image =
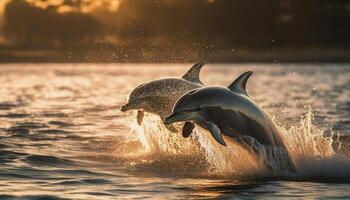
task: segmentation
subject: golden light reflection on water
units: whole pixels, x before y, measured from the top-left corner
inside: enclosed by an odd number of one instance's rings
[[[120,0],[111,0],[105,1],[107,0],[101,0],[95,1],[97,0],[84,0],[80,2],[75,2],[77,6],[73,6],[65,4],[64,5],[64,0],[48,0],[44,1],[38,0],[25,0],[35,6],[45,9],[50,6],[58,6],[58,11],[62,13],[75,11],[79,11],[87,13],[100,8],[107,8],[109,11],[114,12],[118,10],[120,4]],[[7,2],[6,1],[1,4],[3,8],[5,6]]]
[[[327,68],[299,68],[261,65],[255,66],[248,65],[223,68],[219,65],[209,65],[204,67],[201,77],[206,84],[227,85],[240,73],[247,70],[252,70],[256,73],[248,83],[249,95],[270,114],[285,133],[291,149],[301,156],[297,164],[301,172],[297,176],[277,177],[264,173],[251,157],[238,146],[232,149],[226,149],[216,144],[208,134],[201,130],[191,138],[185,139],[178,135],[169,133],[159,122],[157,117],[149,116],[143,126],[138,126],[131,113],[125,114],[120,112],[119,108],[125,101],[130,90],[141,82],[166,76],[182,76],[188,65],[62,65],[51,64],[39,66],[29,65],[7,65],[0,68],[0,164],[0,194],[21,196],[36,195],[50,195],[55,197],[79,199],[89,199],[98,198],[109,199],[142,198],[173,199],[224,198],[253,198],[257,196],[263,198],[316,198],[322,196],[350,196],[347,185],[300,182],[301,181],[349,181],[349,160],[330,148],[331,140],[320,135],[335,122],[341,122],[348,117],[345,113],[348,90],[340,88],[347,88],[349,68],[339,68],[327,71]],[[318,112],[316,117],[324,115],[331,118],[334,122],[322,121],[316,126],[310,111],[303,104],[311,105],[312,109]],[[339,110],[326,102],[335,102],[343,110]],[[322,95],[330,92],[334,87],[338,88],[331,96]],[[331,83],[332,73],[336,73],[337,80]],[[346,122],[337,126],[346,128]],[[318,81],[325,80],[328,84]],[[349,133],[338,131],[342,134]]]

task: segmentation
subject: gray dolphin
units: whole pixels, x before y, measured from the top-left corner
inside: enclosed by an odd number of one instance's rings
[[[244,73],[240,76],[231,84],[227,88],[223,87],[206,87],[198,88],[188,92],[181,97],[179,99],[174,106],[172,114],[165,119],[165,124],[170,124],[176,122],[193,122],[208,130],[218,143],[227,146],[221,134],[223,134],[242,144],[247,145],[246,140],[253,138],[262,145],[268,145],[274,147],[279,147],[286,152],[288,159],[290,158],[287,152],[286,147],[276,128],[265,112],[260,109],[248,96],[246,90],[246,84],[248,79],[252,74],[251,70]]]
[[[172,113],[171,112],[176,100],[188,91],[197,88],[202,87],[203,85],[199,78],[200,71],[204,63],[200,62],[195,64],[181,77],[165,78],[154,80],[141,84],[131,91],[128,98],[128,102],[121,107],[121,111],[125,112],[129,110],[138,110],[137,115],[137,121],[140,126],[145,112],[153,113],[159,115],[163,122],[164,122],[166,116]],[[194,126],[191,122],[186,122],[183,129],[183,134],[186,135],[191,133]],[[176,128],[171,125],[166,125],[167,128],[173,132],[177,132]]]

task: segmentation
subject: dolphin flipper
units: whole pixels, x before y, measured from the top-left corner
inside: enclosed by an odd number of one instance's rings
[[[175,133],[179,131],[175,128],[175,126],[171,124],[165,125],[165,127],[170,131]]]
[[[246,90],[246,85],[248,78],[254,73],[250,71],[247,71],[241,75],[227,87],[231,90],[245,95],[248,96]]]
[[[184,124],[182,131],[182,136],[185,138],[189,137],[195,127],[195,125],[193,123],[189,122],[185,122],[185,126]]]
[[[182,78],[189,81],[194,82],[201,84],[204,84],[200,81],[199,77],[200,71],[204,64],[203,62],[199,62],[195,64],[186,72],[186,73]]]
[[[138,110],[137,115],[137,121],[138,125],[141,125],[143,120],[144,115],[144,111],[140,110]]]
[[[207,124],[205,124],[207,128],[216,141],[222,145],[226,146],[226,145],[225,141],[224,141],[220,130],[218,126],[215,124],[209,121],[207,122],[205,123]]]

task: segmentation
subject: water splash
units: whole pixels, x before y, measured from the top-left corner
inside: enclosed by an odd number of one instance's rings
[[[193,140],[186,140],[178,133],[174,133],[169,130],[164,126],[159,117],[151,114],[145,113],[144,120],[140,127],[134,119],[130,125],[132,131],[135,135],[137,139],[142,145],[144,148],[144,153],[151,154],[157,153],[160,154],[169,154],[176,155],[193,154],[193,152],[196,152],[198,146],[196,144]],[[181,130],[181,123],[174,125],[179,130]]]
[[[186,139],[181,136],[181,132],[174,133],[166,129],[158,117],[151,114],[146,114],[142,125],[140,126],[134,121],[129,124],[136,141],[142,144],[143,149],[138,156],[148,156],[148,161],[141,164],[151,164],[162,156],[163,162],[174,162],[174,158],[177,165],[187,169],[188,175],[196,174],[205,177],[214,177],[240,179],[245,178],[253,178],[280,177],[301,179],[318,178],[325,176],[337,179],[346,176],[350,177],[350,172],[345,172],[350,166],[350,160],[344,156],[339,156],[333,148],[335,133],[333,133],[329,136],[325,136],[322,131],[312,124],[312,113],[311,110],[302,119],[301,117],[300,122],[288,129],[283,127],[278,127],[296,169],[297,173],[290,173],[286,154],[278,148],[266,147],[262,145],[255,144],[253,150],[224,136],[228,144],[224,147],[217,143],[206,130],[196,127],[192,135]],[[195,169],[199,171],[194,171],[193,167],[197,163],[203,166]],[[193,163],[189,166],[187,157],[192,158]],[[180,131],[182,124],[180,123],[175,125]],[[255,140],[250,141],[246,140],[247,143],[251,143]]]
[[[283,127],[279,127],[280,131],[287,146],[288,150],[292,157],[296,166],[298,173],[294,178],[320,181],[321,180],[325,181],[331,179],[335,181],[345,181],[350,178],[350,160],[347,155],[342,155],[336,152],[341,148],[340,134],[333,132],[327,137],[324,132],[312,123],[313,117],[311,108],[304,118],[301,118],[298,124],[288,129],[284,129]]]
[[[228,145],[225,147],[217,143],[207,131],[199,127],[195,128],[194,132],[190,137],[186,139],[182,137],[181,132],[174,133],[166,129],[163,124],[157,116],[150,114],[145,114],[143,123],[140,127],[134,119],[130,124],[130,127],[135,137],[135,139],[141,143],[143,147],[143,151],[139,156],[147,156],[150,158],[148,164],[152,164],[153,160],[157,160],[157,157],[163,156],[176,158],[178,165],[188,167],[187,158],[192,156],[193,162],[197,162],[202,166],[197,169],[200,171],[196,171],[192,168],[188,168],[188,175],[196,174],[205,177],[233,177],[231,176],[241,177],[253,174],[258,171],[265,170],[262,163],[243,146],[238,143],[226,138]],[[174,124],[180,131],[183,123]]]

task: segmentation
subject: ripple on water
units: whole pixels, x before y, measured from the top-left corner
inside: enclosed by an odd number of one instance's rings
[[[7,150],[0,150],[0,157],[8,157],[15,156],[16,158],[20,156],[24,156],[29,154],[26,153],[18,152]]]
[[[74,124],[72,123],[60,121],[49,121],[48,124],[57,126],[62,127],[67,127],[74,126]]]
[[[71,132],[59,129],[43,129],[41,130],[37,130],[38,133],[51,134],[70,134]]]
[[[56,127],[58,128],[54,128],[53,125],[48,124],[44,123],[32,122],[18,122],[6,129],[3,130],[11,135],[9,136],[12,137],[25,137],[34,141],[43,140],[58,140],[62,138],[62,136],[66,136],[71,134],[71,132],[63,129],[64,127],[59,126],[61,125],[65,126],[67,124],[63,123],[57,123],[55,120]]]
[[[172,74],[168,70],[181,74],[186,68],[157,68],[157,70],[141,67],[95,67],[77,66],[65,68],[56,64],[49,67],[30,67],[25,70],[21,67],[11,69],[11,78],[0,71],[1,98],[0,103],[0,192],[0,199],[64,199],[64,197],[85,199],[118,198],[173,198],[180,199],[193,198],[254,198],[258,196],[268,199],[288,196],[298,198],[312,194],[316,198],[323,195],[349,194],[348,188],[329,183],[330,188],[323,189],[315,183],[303,184],[307,181],[349,181],[349,163],[341,157],[325,159],[321,156],[309,157],[299,162],[304,172],[295,178],[275,177],[267,176],[266,179],[257,181],[260,177],[250,176],[246,179],[255,178],[250,183],[245,180],[234,181],[240,178],[239,172],[254,164],[244,163],[246,159],[237,151],[227,151],[202,138],[200,146],[196,147],[198,136],[186,139],[174,137],[162,127],[154,127],[155,121],[150,121],[149,126],[145,126],[147,134],[140,134],[138,125],[135,132],[130,132],[128,114],[118,112],[119,108],[132,88],[141,82]],[[337,151],[347,156],[350,152],[349,121],[350,112],[349,91],[349,68],[329,67],[318,68],[314,66],[297,68],[260,66],[256,67],[216,67],[209,66],[206,70],[216,73],[203,73],[203,80],[209,84],[227,85],[231,78],[226,78],[228,73],[237,74],[248,69],[257,73],[247,85],[252,98],[272,116],[280,115],[277,123],[288,130],[294,127],[307,130],[309,126],[298,127],[300,116],[305,114],[308,104],[315,112],[315,121],[330,134],[334,131],[340,131],[341,148]],[[324,143],[313,144],[311,140],[305,146],[295,145],[307,153],[313,145],[324,147]],[[227,180],[225,175],[213,176],[218,173],[207,173],[217,169],[230,174]],[[306,134],[300,139],[310,139],[315,136]],[[237,175],[232,175],[231,168],[237,169]],[[340,142],[332,142],[335,150]],[[226,180],[217,184],[222,177]],[[195,140],[194,145],[188,140]],[[291,114],[286,115],[284,110]]]
[[[28,118],[32,116],[31,114],[23,113],[7,113],[9,114],[0,115],[0,118],[8,118],[12,119],[23,118]]]
[[[67,118],[68,116],[68,114],[64,113],[59,113],[61,112],[54,113],[56,112],[50,113],[45,112],[41,114],[41,116],[49,118]]]
[[[15,136],[28,135],[30,133],[30,129],[23,127],[17,126],[13,126],[6,130],[7,132],[14,135]]]
[[[0,143],[0,149],[9,148],[10,146],[1,142]]]
[[[43,123],[33,122],[18,122],[16,123],[8,129],[10,131],[14,129],[20,128],[29,129],[34,129],[45,128],[49,127],[47,125]]]
[[[16,199],[17,200],[69,200],[66,198],[62,198],[57,196],[51,195],[25,195],[21,196],[11,195],[0,195],[0,199],[7,200],[12,200]]]
[[[0,110],[9,110],[13,108],[18,107],[18,105],[13,103],[5,102],[1,102],[0,105]]]
[[[343,103],[338,103],[336,107],[338,110],[343,111],[350,111],[350,102],[345,102]]]
[[[61,158],[59,158],[55,156],[37,155],[29,155],[31,156],[27,156],[24,161],[25,162],[28,164],[35,165],[40,165],[58,167],[71,166],[76,164],[73,161]]]
[[[113,182],[106,179],[98,179],[94,178],[96,179],[86,179],[76,180],[72,180],[64,181],[56,183],[56,184],[61,185],[87,185],[85,184],[94,185],[103,185],[112,183]]]
[[[22,157],[29,155],[25,153],[21,153],[13,151],[8,150],[0,149],[0,163],[3,164],[7,163],[11,163]]]

